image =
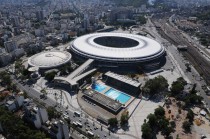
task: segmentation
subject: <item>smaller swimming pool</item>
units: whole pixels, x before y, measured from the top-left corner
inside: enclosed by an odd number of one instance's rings
[[[131,97],[128,95],[124,93],[111,88],[111,89],[106,92],[105,91],[105,95],[106,95],[115,100],[117,100],[121,103],[124,104],[128,101],[129,101]]]
[[[101,93],[103,91],[107,88],[105,85],[100,84],[96,84],[92,86],[92,90],[93,89],[96,91]]]

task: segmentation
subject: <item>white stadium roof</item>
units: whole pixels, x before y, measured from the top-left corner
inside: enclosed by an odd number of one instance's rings
[[[71,54],[65,51],[59,51],[53,50],[55,51],[47,51],[39,53],[34,55],[28,59],[28,63],[30,66],[37,67],[41,69],[44,69],[57,67],[62,65],[70,61],[71,57]]]
[[[165,50],[163,46],[162,46],[156,41],[152,39],[143,36],[130,34],[120,33],[93,33],[95,34],[90,34],[79,37],[75,39],[71,46],[71,51],[81,56],[88,58],[92,58],[97,60],[108,61],[129,62],[140,62],[147,61],[158,58],[158,57],[162,56],[165,52]],[[122,41],[119,41],[119,46],[127,40],[133,40],[134,42],[138,42],[135,46],[121,47],[122,48],[102,45],[96,42],[97,37],[98,38],[103,38],[110,37],[108,38],[115,37],[122,39]]]

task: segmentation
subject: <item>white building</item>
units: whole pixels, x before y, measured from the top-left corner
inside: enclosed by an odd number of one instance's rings
[[[50,133],[53,138],[60,139],[69,139],[69,129],[66,123],[61,120],[57,121],[58,120],[54,121],[53,121],[50,127]]]
[[[35,127],[39,129],[40,127],[41,129],[42,124],[47,122],[48,120],[48,114],[46,110],[47,109],[37,107],[36,105],[35,107],[33,103],[30,103],[29,106],[26,106],[25,113],[25,115],[24,115],[27,120],[33,124],[34,124]]]
[[[5,105],[6,107],[9,111],[13,111],[16,110],[16,105],[14,100],[8,100]]]
[[[10,111],[14,111],[21,107],[23,105],[24,97],[22,96],[15,96],[13,99],[13,97],[9,100],[7,101],[5,105],[8,110]]]

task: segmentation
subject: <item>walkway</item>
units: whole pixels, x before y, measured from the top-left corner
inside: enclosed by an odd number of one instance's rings
[[[80,66],[69,75],[70,76],[64,77],[55,77],[54,80],[59,80],[68,82],[71,86],[77,85],[78,81],[84,78],[97,70],[96,68],[90,70],[82,74],[80,73],[84,72],[87,68],[89,68],[94,61],[93,59],[88,59],[87,61]]]

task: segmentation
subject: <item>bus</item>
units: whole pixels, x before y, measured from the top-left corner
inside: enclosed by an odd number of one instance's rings
[[[73,125],[76,126],[77,126],[77,122],[73,122]]]
[[[94,136],[94,133],[90,131],[88,131],[87,134],[92,137]]]
[[[78,125],[81,129],[83,125],[81,125],[83,124],[77,121],[76,124],[77,122],[77,127]]]

